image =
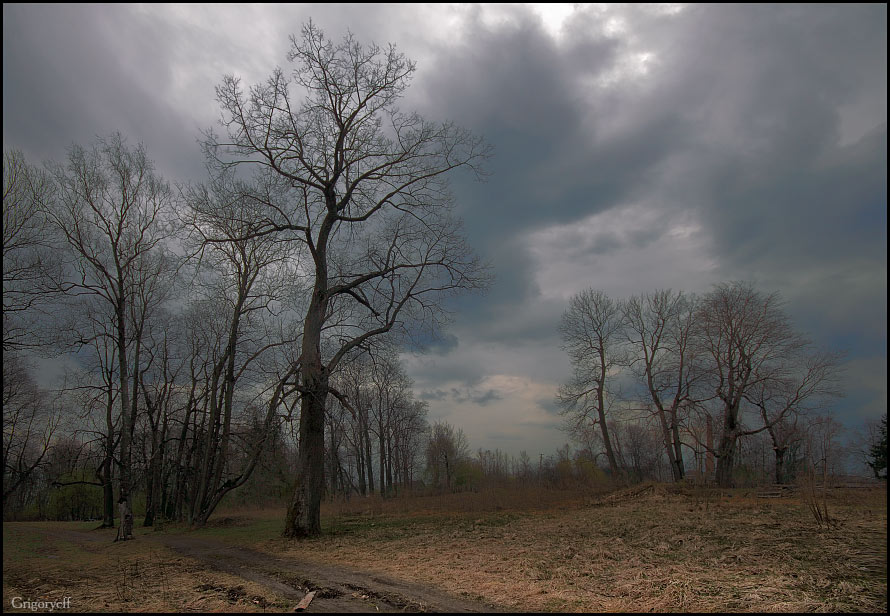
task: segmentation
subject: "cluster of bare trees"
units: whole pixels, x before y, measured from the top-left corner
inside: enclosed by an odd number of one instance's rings
[[[385,497],[397,495],[400,489],[411,489],[421,476],[420,455],[428,428],[426,419],[427,404],[413,398],[412,382],[405,373],[392,346],[382,348],[380,353],[356,352],[348,357],[332,380],[332,391],[337,393],[330,399],[326,422],[329,491],[331,495],[370,494],[377,492]]]
[[[414,400],[391,346],[406,337],[425,339],[443,322],[442,296],[485,286],[488,274],[463,241],[459,222],[452,217],[446,175],[462,167],[476,172],[489,150],[479,139],[449,123],[438,124],[396,108],[415,66],[394,48],[364,47],[350,35],[336,45],[310,22],[291,42],[292,75],[276,69],[268,81],[245,90],[233,75],[217,88],[225,135],[208,132],[203,143],[209,174],[207,183],[173,187],[157,174],[141,145],[131,148],[120,134],[99,140],[91,147],[72,146],[66,163],[30,168],[16,152],[4,160],[4,351],[39,345],[47,353],[65,351],[76,366],[65,414],[89,425],[86,458],[98,460],[94,482],[104,488],[104,523],[113,525],[115,486],[121,539],[131,538],[137,474],[144,487],[147,525],[160,513],[202,524],[226,494],[247,481],[274,439],[282,436],[281,422],[296,421],[294,474],[285,535],[299,537],[320,532],[319,507],[326,484],[333,490],[373,491],[375,483],[384,495],[412,482],[419,463],[414,454],[426,426],[424,405]],[[29,394],[24,380],[11,394],[27,409],[4,423],[5,474],[21,484],[40,464],[57,423],[47,403]],[[16,371],[7,367],[4,352],[4,389]]]
[[[617,476],[639,467],[645,434],[657,434],[658,449],[668,461],[674,481],[682,480],[686,473],[684,451],[705,452],[707,461],[715,461],[715,479],[720,486],[731,486],[741,441],[763,433],[768,434],[774,458],[775,482],[788,481],[786,459],[790,451],[806,439],[805,419],[815,419],[829,400],[838,395],[839,354],[819,350],[792,327],[776,295],[765,295],[746,283],[720,284],[701,298],[674,291],[660,291],[616,302],[600,291],[586,290],[573,297],[562,321],[560,330],[573,366],[573,376],[560,387],[559,398],[570,431],[582,440],[597,436],[612,475]],[[623,440],[637,457],[619,455],[611,429],[623,425]],[[615,420],[630,418],[649,421],[630,425]]]

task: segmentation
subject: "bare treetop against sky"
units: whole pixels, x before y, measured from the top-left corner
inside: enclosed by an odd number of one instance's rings
[[[204,180],[199,131],[218,126],[219,109],[214,90],[226,73],[241,77],[244,84],[261,83],[276,66],[287,67],[288,37],[310,19],[336,42],[350,29],[360,42],[393,43],[417,64],[417,73],[400,106],[434,120],[451,120],[485,138],[495,149],[485,184],[457,174],[452,186],[472,247],[492,265],[496,280],[488,294],[455,299],[453,326],[425,355],[405,355],[418,397],[430,401],[430,419],[443,419],[465,430],[473,447],[547,453],[566,441],[554,403],[558,384],[572,371],[556,327],[571,295],[591,286],[617,298],[665,287],[702,293],[721,280],[748,280],[764,292],[780,291],[795,325],[819,344],[847,351],[846,398],[835,405],[835,417],[852,428],[887,411],[887,22],[886,5],[630,6],[219,5],[4,6],[3,10],[3,148],[20,148],[31,162],[63,159],[68,146],[119,130],[134,143],[142,141],[161,174],[171,181]]]

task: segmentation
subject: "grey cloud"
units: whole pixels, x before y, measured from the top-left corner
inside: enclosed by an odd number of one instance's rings
[[[458,404],[471,403],[480,406],[485,406],[493,402],[503,398],[502,394],[494,389],[488,389],[481,391],[470,389],[462,389],[452,388],[450,392],[451,399]]]
[[[539,408],[540,408],[550,415],[556,416],[560,414],[561,409],[558,403],[555,398],[549,397],[547,398],[541,398],[535,401]]]
[[[440,389],[431,390],[425,390],[418,395],[421,400],[442,400],[448,397],[448,393]]]
[[[490,432],[485,434],[485,438],[489,440],[494,442],[503,441],[522,441],[525,437],[520,435],[507,433],[498,431],[499,432]]]

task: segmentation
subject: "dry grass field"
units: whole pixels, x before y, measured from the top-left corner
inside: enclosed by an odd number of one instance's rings
[[[72,596],[71,611],[293,611],[294,598],[311,586],[312,573],[347,568],[408,583],[413,589],[431,588],[502,611],[617,612],[885,612],[887,608],[887,489],[834,489],[825,500],[835,524],[819,527],[802,493],[783,498],[758,498],[756,491],[712,491],[644,485],[601,496],[529,489],[388,500],[353,499],[347,503],[326,503],[323,513],[325,536],[297,543],[279,538],[283,510],[230,511],[219,514],[206,529],[191,531],[170,526],[158,531],[141,529],[136,541],[112,544],[113,531],[87,531],[89,523],[4,523],[4,611],[11,611],[12,596],[49,599]],[[252,553],[238,569],[214,565],[208,554],[188,556],[177,537]],[[421,600],[373,604],[373,588],[358,593],[370,611],[422,610]],[[269,556],[263,573],[251,567]],[[290,586],[269,582],[270,577],[290,582]]]

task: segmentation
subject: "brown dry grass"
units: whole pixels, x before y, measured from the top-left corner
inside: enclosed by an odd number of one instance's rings
[[[820,529],[800,499],[757,499],[753,492],[684,492],[658,486],[628,489],[590,504],[564,502],[562,509],[530,510],[502,505],[498,512],[447,512],[441,507],[420,507],[410,514],[345,515],[333,520],[333,532],[319,540],[302,544],[266,543],[266,549],[294,551],[304,557],[369,569],[524,611],[791,612],[834,611],[884,612],[887,608],[886,489],[834,491],[828,504],[840,525],[830,530]]]
[[[96,530],[94,539],[84,541],[79,532],[96,524],[70,523],[4,523],[3,580],[3,612],[24,612],[32,610],[12,608],[12,597],[33,601],[58,601],[67,596],[71,598],[71,612],[235,612],[282,611],[285,603],[277,604],[266,589],[259,585],[232,575],[210,570],[191,559],[183,557],[157,544],[138,540],[138,536],[150,534],[150,529],[136,529],[137,541],[114,543],[115,530]]]
[[[383,574],[521,611],[795,612],[818,611],[885,612],[887,608],[887,489],[831,491],[827,503],[838,525],[820,529],[801,497],[758,499],[755,491],[725,492],[644,485],[606,495],[536,489],[494,490],[485,493],[391,499],[353,499],[347,503],[326,503],[323,514],[325,535],[313,541],[291,542],[279,538],[283,510],[221,512],[214,523],[199,536],[329,564],[341,564]],[[151,541],[111,543],[114,531],[96,531],[95,542],[69,530],[86,530],[90,525],[70,523],[8,523],[4,525],[4,609],[9,612],[12,595],[41,600],[73,596],[72,611],[131,612],[282,611],[294,607],[258,584],[202,566]]]

